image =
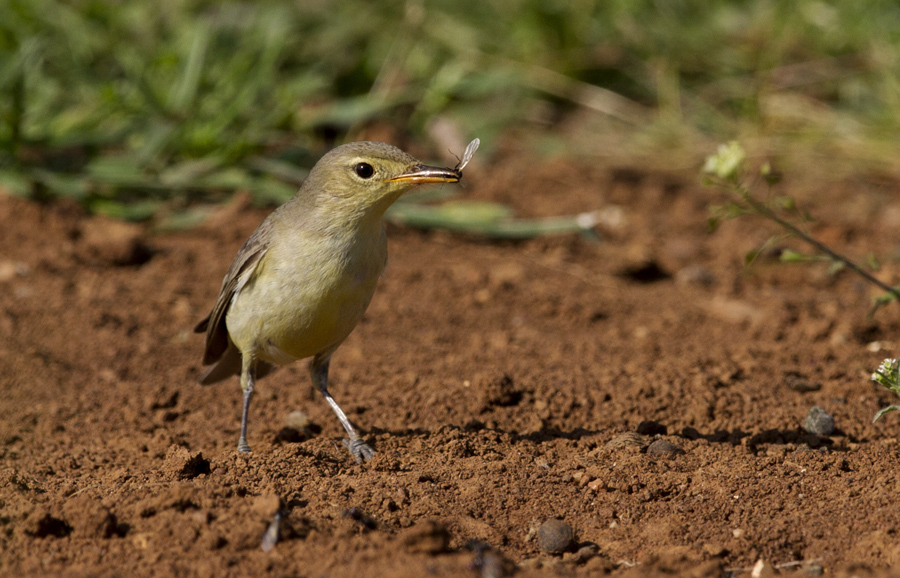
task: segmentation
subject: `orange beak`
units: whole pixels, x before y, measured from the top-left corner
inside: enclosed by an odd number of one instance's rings
[[[389,178],[386,182],[404,182],[412,184],[443,183],[454,183],[459,181],[462,176],[462,172],[454,169],[426,166],[427,165],[415,165],[406,172],[400,175]]]

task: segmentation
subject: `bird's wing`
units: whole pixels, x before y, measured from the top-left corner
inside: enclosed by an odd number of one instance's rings
[[[270,232],[268,222],[264,222],[244,244],[239,251],[225,277],[216,303],[210,314],[195,327],[194,331],[198,333],[206,332],[206,346],[202,362],[205,366],[219,360],[229,347],[230,340],[226,325],[226,315],[229,307],[234,297],[251,277],[269,248]]]

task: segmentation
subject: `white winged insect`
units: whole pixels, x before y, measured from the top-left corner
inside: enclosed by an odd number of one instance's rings
[[[463,157],[455,168],[455,170],[461,174],[462,171],[469,162],[478,148],[480,144],[480,139],[476,138],[470,142],[466,148]]]

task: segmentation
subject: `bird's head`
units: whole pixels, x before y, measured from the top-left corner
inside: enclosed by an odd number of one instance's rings
[[[456,183],[462,178],[462,172],[456,169],[427,166],[410,155],[391,145],[379,142],[354,142],[337,147],[321,158],[313,168],[301,189],[301,194],[312,196],[322,207],[348,214],[365,215],[380,218],[386,209],[404,193],[416,185],[434,183]]]

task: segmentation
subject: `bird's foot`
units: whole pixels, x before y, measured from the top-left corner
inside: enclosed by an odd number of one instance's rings
[[[238,448],[238,453],[250,453],[251,449],[245,438],[241,437],[239,441]]]
[[[371,460],[374,456],[374,450],[360,438],[354,439],[342,439],[343,444],[353,456],[357,463],[361,463],[365,460]]]

